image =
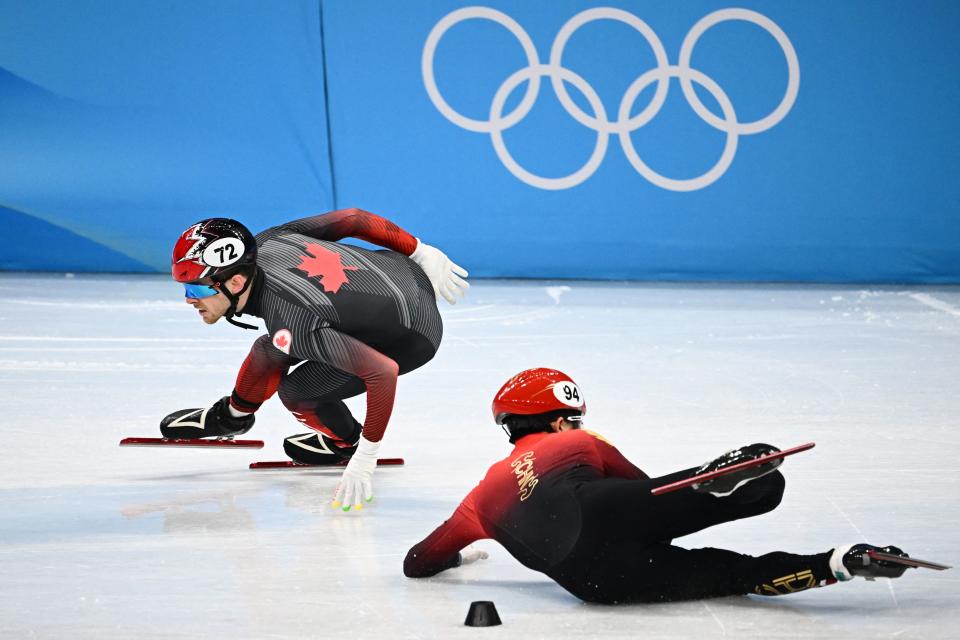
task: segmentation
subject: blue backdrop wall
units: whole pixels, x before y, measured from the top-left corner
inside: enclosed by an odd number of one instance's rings
[[[484,3],[424,0],[389,7],[377,0],[194,2],[0,2],[0,223],[10,241],[0,244],[0,269],[165,271],[174,236],[191,221],[211,215],[236,216],[255,230],[305,214],[353,205],[386,215],[470,268],[472,275],[721,280],[960,282],[960,73],[960,6],[952,2],[676,2],[541,0]]]
[[[250,0],[106,1],[0,0],[0,221],[7,239],[0,247],[0,268],[96,271],[167,271],[172,243],[185,227],[203,216],[226,215],[241,218],[253,228],[265,227],[284,215],[323,210],[333,205],[325,113],[323,48],[320,39],[320,8],[316,1],[265,2]]]

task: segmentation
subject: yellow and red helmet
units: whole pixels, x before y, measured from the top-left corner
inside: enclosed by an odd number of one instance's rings
[[[534,368],[520,372],[508,380],[495,395],[492,404],[492,411],[496,423],[502,425],[505,417],[511,415],[534,415],[563,409],[579,411],[581,415],[586,414],[586,406],[583,396],[575,382],[567,375],[559,370],[547,368]]]

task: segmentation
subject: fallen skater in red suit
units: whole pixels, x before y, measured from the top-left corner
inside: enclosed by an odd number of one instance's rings
[[[854,576],[899,578],[907,567],[895,562],[872,560],[868,552],[875,550],[906,557],[899,548],[852,544],[808,556],[777,551],[756,557],[717,548],[688,549],[674,544],[675,539],[726,522],[768,513],[780,503],[785,483],[778,460],[726,475],[693,487],[658,496],[650,495],[653,488],[778,451],[770,445],[756,444],[733,450],[702,466],[651,479],[601,436],[580,428],[586,408],[581,391],[570,377],[556,370],[540,368],[524,371],[507,381],[493,399],[494,419],[502,426],[515,448],[507,457],[491,466],[483,480],[466,496],[449,519],[409,551],[403,564],[406,577],[423,578],[486,557],[485,552],[465,548],[476,540],[494,539],[524,566],[545,574],[583,601],[602,603],[655,602],[744,594],[781,595],[850,579]]]

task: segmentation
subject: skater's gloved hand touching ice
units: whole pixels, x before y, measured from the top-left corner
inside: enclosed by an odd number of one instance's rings
[[[460,565],[466,565],[488,558],[489,554],[485,551],[476,548],[472,545],[469,545],[460,551]]]
[[[463,278],[468,277],[468,272],[464,269],[450,260],[445,253],[434,247],[423,243],[418,238],[416,248],[410,256],[423,270],[433,286],[435,292],[438,296],[442,295],[451,305],[456,303],[458,295],[462,297],[470,286]]]
[[[356,451],[350,459],[333,496],[332,506],[348,512],[353,506],[358,510],[362,509],[364,501],[369,502],[373,499],[372,488],[372,477],[377,464],[377,454],[380,444],[379,442],[372,442],[363,437],[361,437]]]

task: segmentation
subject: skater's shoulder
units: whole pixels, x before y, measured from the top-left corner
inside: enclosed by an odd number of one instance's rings
[[[582,437],[600,441],[607,444],[607,445],[614,446],[613,443],[600,433],[590,430],[585,429],[581,429],[576,432],[582,434]]]

